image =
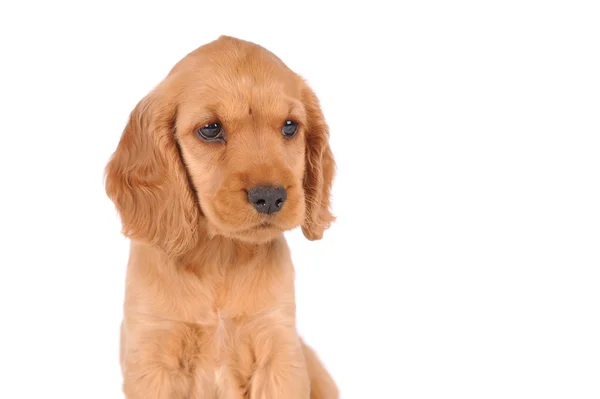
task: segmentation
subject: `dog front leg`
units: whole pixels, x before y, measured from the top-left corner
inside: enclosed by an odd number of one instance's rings
[[[249,399],[310,399],[310,382],[301,343],[297,338],[295,331],[287,331],[276,335],[264,337],[258,343],[256,350],[256,369],[251,378],[250,393]]]
[[[123,378],[123,391],[127,399],[188,399],[193,388],[198,388],[192,372],[197,365],[195,343],[196,335],[191,327],[168,322],[156,323],[137,323],[124,324],[122,332],[121,354]]]

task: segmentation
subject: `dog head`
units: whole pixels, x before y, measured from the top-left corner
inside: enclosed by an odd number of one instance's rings
[[[311,240],[320,239],[324,231],[334,219],[329,209],[329,198],[334,169],[334,161],[328,142],[328,129],[317,98],[305,82],[273,54],[256,44],[228,37],[222,37],[189,54],[176,65],[162,82],[134,108],[116,151],[106,167],[106,191],[120,212],[125,236],[152,244],[172,255],[182,255],[197,242],[201,224],[212,235],[220,235],[243,241],[256,243],[270,241],[285,231],[301,225],[304,235]]]

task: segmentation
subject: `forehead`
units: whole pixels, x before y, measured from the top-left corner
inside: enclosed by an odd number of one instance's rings
[[[197,50],[186,57],[171,72],[178,80],[181,116],[201,123],[215,118],[232,123],[250,118],[267,122],[292,117],[300,122],[304,121],[304,108],[301,101],[301,79],[274,55],[261,47],[245,42],[226,43],[212,43]]]

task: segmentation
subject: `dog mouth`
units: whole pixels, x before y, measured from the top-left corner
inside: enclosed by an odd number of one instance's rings
[[[250,230],[254,230],[269,229],[276,228],[278,227],[271,222],[266,221],[259,224],[252,228],[250,228]]]
[[[270,221],[263,221],[261,222],[250,226],[233,232],[226,233],[224,235],[244,241],[254,243],[259,243],[272,240],[280,234],[284,232],[286,229]]]
[[[272,220],[263,220],[258,223],[244,229],[239,232],[245,234],[255,234],[263,232],[272,232],[270,233],[279,232],[283,232],[288,229],[286,227],[279,224]]]
[[[270,214],[258,212],[247,204],[242,205],[238,202],[228,203],[221,201],[214,204],[209,199],[205,204],[206,211],[205,213],[212,227],[214,233],[228,237],[239,239],[243,241],[258,242],[262,242],[266,240],[270,240],[279,235],[298,226],[298,210],[293,207],[287,207],[279,212],[270,213]],[[295,205],[293,196],[289,205]]]
[[[259,234],[262,233],[279,231],[283,232],[285,229],[269,221],[265,221],[245,229],[239,233],[247,235]]]

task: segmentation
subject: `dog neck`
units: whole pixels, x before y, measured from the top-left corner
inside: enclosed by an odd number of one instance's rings
[[[196,245],[188,252],[179,258],[179,264],[187,270],[197,272],[224,268],[239,267],[242,265],[261,263],[284,251],[289,252],[283,233],[282,233],[274,239],[263,243],[250,243],[217,234],[211,234],[206,226],[201,225],[199,231],[199,237]]]

